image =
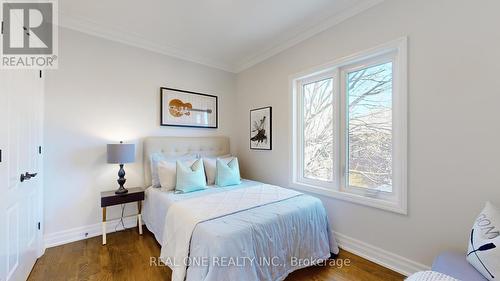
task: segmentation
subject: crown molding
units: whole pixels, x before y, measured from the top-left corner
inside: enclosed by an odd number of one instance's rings
[[[102,25],[82,17],[71,16],[61,11],[60,12],[59,26],[77,31],[123,44],[143,49],[164,55],[199,64],[228,72],[235,73],[235,69],[230,65],[186,53],[178,48],[171,46],[167,46],[161,45],[144,38],[137,34]]]
[[[271,46],[273,46],[265,51],[241,61],[234,68],[236,73],[243,71],[263,61],[312,37],[358,14],[383,2],[385,0],[367,0],[369,1],[364,1],[359,4],[354,6],[323,21],[318,24],[311,27],[307,27],[303,26],[297,34],[297,35],[286,40],[281,40],[277,39]]]
[[[83,17],[71,16],[59,10],[59,26],[70,29],[123,44],[147,50],[164,55],[233,73],[238,73],[251,67],[281,52],[298,44],[303,41],[336,25],[384,1],[385,0],[366,0],[342,12],[332,16],[316,25],[303,25],[299,28],[293,31],[293,35],[280,37],[270,44],[266,51],[259,51],[245,59],[233,65],[224,63],[187,53],[180,49],[170,45],[159,44],[144,38],[139,34],[134,33],[102,25]]]

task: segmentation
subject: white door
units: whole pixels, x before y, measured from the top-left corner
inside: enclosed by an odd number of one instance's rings
[[[42,205],[41,156],[38,149],[41,144],[43,97],[43,80],[39,76],[39,72],[32,70],[2,70],[0,74],[0,147],[1,151],[0,174],[0,240],[1,260],[0,279],[9,281],[26,280],[36,260],[43,251],[42,232],[39,225],[42,218]]]

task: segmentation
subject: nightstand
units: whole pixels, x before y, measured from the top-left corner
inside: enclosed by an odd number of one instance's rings
[[[138,215],[126,216],[128,217],[137,216],[139,234],[142,235],[142,221],[141,216],[142,206],[142,202],[145,196],[143,188],[129,188],[128,193],[122,194],[115,194],[115,191],[111,191],[101,192],[102,221],[102,244],[105,245],[106,243],[106,207],[123,204],[137,202],[138,210]]]

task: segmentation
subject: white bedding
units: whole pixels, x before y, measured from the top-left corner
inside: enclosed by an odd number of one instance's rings
[[[167,212],[173,203],[180,201],[184,199],[192,198],[201,196],[215,192],[219,192],[223,189],[218,189],[214,186],[208,186],[206,190],[196,192],[181,194],[175,194],[174,191],[167,190],[163,188],[156,188],[150,187],[145,190],[145,197],[143,213],[143,219],[148,229],[154,234],[157,241],[161,244],[163,237],[164,230]]]
[[[150,187],[145,190],[145,197],[143,213],[143,219],[148,229],[154,234],[157,241],[161,244],[162,242],[164,231],[166,218],[168,209],[176,202],[186,199],[201,197],[205,195],[224,191],[233,187],[220,188],[215,185],[209,185],[206,190],[181,194],[177,194],[173,191],[162,188],[156,188]],[[243,179],[240,185],[242,187],[255,185],[261,183]]]
[[[237,275],[237,280],[283,280],[290,272],[309,265],[291,263],[289,259],[326,259],[331,253],[338,254],[338,248],[332,233],[329,228],[324,207],[319,199],[284,189],[283,196],[266,196],[262,193],[245,203],[235,204],[231,207],[225,206],[230,204],[219,204],[219,211],[212,211],[215,205],[206,208],[207,215],[197,212],[198,219],[182,218],[188,222],[192,221],[191,225],[182,231],[182,235],[172,235],[167,240],[169,229],[176,229],[175,222],[166,223],[169,211],[177,209],[177,213],[189,212],[189,204],[184,202],[203,202],[203,197],[215,199],[220,203],[225,194],[214,195],[228,190],[245,189],[261,185],[263,183],[244,181],[240,186],[228,188],[210,188],[203,191],[184,194],[176,194],[159,189],[147,188],[144,210],[144,219],[148,228],[152,231],[163,248],[168,249],[168,240],[182,244],[180,255],[188,256],[186,246],[189,251],[189,257],[228,257],[279,258],[280,266],[267,266],[255,263],[243,266],[214,264],[192,265],[187,268],[187,276],[184,275],[185,267],[180,271],[174,267],[173,280],[197,280],[233,280]],[[176,251],[175,247],[161,253],[174,258]],[[239,192],[231,192],[235,197]],[[175,214],[171,211],[170,216]]]
[[[456,279],[445,274],[433,271],[422,271],[414,274],[405,279],[407,281],[460,281]]]
[[[172,204],[168,211],[162,243],[161,256],[162,261],[173,269],[172,277],[172,281],[184,281],[186,273],[186,266],[183,261],[189,254],[189,248],[192,235],[197,224],[202,222],[232,214],[253,208],[277,202],[300,195],[301,193],[291,190],[266,184],[259,184],[241,188],[230,187],[223,192],[213,193],[198,197],[183,200]]]

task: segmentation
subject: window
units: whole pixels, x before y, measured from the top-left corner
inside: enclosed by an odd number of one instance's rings
[[[347,165],[348,177],[348,186],[392,192],[392,65],[392,61],[390,61],[347,72],[345,78],[346,88],[347,110],[347,145],[348,157]]]
[[[303,124],[303,151],[304,162],[303,177],[309,179],[327,181],[332,181],[333,177],[333,160],[334,156],[332,139],[333,139],[333,78],[327,78],[322,80],[316,81],[303,85],[303,103],[304,107]]]
[[[331,64],[298,76],[292,80],[294,97],[293,109],[293,176],[292,185],[297,188],[400,213],[406,213],[406,37]]]

